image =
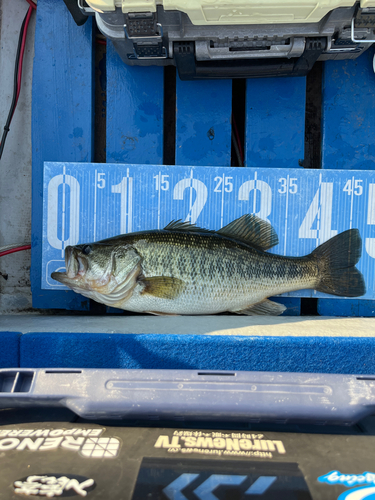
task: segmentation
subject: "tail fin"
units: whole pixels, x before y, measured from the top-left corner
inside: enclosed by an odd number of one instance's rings
[[[320,278],[320,281],[316,287],[318,291],[340,296],[353,297],[361,296],[366,293],[366,289],[364,279],[361,273],[355,266],[361,257],[362,249],[362,241],[358,229],[351,229],[337,235],[321,245],[312,252],[311,257],[317,260]]]

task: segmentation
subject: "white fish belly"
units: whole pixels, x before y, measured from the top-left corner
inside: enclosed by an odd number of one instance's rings
[[[237,283],[235,287],[224,287],[221,289],[212,288],[206,285],[199,288],[193,288],[182,293],[179,297],[172,299],[159,298],[148,294],[142,294],[142,287],[137,287],[130,298],[121,305],[123,309],[135,312],[150,312],[181,315],[206,315],[215,314],[228,311],[239,311],[247,308],[252,305],[260,302],[268,297],[296,289],[304,288],[300,284],[294,287],[291,285],[285,285],[280,288],[273,283],[265,283],[254,283],[253,286],[242,286]]]

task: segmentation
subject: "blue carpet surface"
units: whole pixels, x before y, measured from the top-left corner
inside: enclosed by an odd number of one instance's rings
[[[29,333],[22,336],[20,342],[20,366],[34,368],[46,367],[77,368],[182,369],[217,370],[255,370],[293,372],[315,372],[351,374],[375,374],[375,339],[367,338],[281,337],[212,336],[198,335],[142,334]]]
[[[14,332],[0,332],[0,368],[10,368],[19,367],[19,345],[20,333]]]

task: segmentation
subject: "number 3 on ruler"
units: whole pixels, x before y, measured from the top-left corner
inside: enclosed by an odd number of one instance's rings
[[[240,186],[238,195],[238,199],[242,201],[249,201],[251,191],[254,191],[253,206],[252,212],[260,218],[264,220],[270,222],[267,218],[271,214],[272,200],[272,192],[271,188],[268,183],[263,181],[255,179],[255,180],[246,181]],[[256,196],[258,190],[260,194],[260,210],[256,213]]]

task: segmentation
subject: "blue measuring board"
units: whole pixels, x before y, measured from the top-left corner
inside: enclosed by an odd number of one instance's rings
[[[341,61],[328,61],[324,62],[322,97],[322,169],[329,169],[343,168],[348,169],[374,169],[375,153],[375,136],[373,128],[375,119],[375,76],[373,68],[373,59],[375,52],[375,47],[372,47],[357,59]]]
[[[374,46],[361,55],[358,59],[341,61],[328,61],[324,62],[322,96],[322,169],[329,169],[343,168],[348,169],[374,170],[375,150],[375,135],[372,131],[375,117],[375,75],[373,69]],[[353,299],[349,302],[345,300],[326,300],[318,300],[318,311],[320,315],[375,316],[375,302]],[[366,217],[365,211],[362,217]]]
[[[375,299],[374,273],[375,266],[375,171],[316,170],[264,168],[211,167],[71,163],[45,162],[44,167],[42,288],[53,290],[66,289],[63,285],[49,278],[52,272],[65,270],[64,251],[66,246],[97,241],[120,234],[164,227],[172,220],[180,219],[189,221],[205,228],[218,229],[244,214],[253,213],[272,224],[279,235],[279,244],[270,251],[281,255],[300,256],[308,254],[320,244],[346,229],[359,228],[363,241],[363,252],[358,267],[364,275],[367,287],[366,299]],[[289,295],[303,297],[327,297],[327,295],[309,290],[302,290]]]
[[[42,250],[41,238],[42,230],[43,161],[68,161],[84,162],[93,161],[93,112],[92,103],[93,81],[93,65],[92,48],[93,28],[91,19],[82,27],[78,27],[63,2],[54,0],[39,0],[36,14],[35,55],[33,70],[32,129],[32,251],[30,279],[33,296],[33,308],[59,308],[77,310],[88,309],[89,301],[83,297],[73,293],[50,292],[46,294],[40,289]]]
[[[162,67],[146,67],[128,66],[122,62],[112,43],[108,40],[106,58],[107,112],[106,135],[106,160],[110,163],[136,163],[155,164],[162,163],[163,155],[163,95],[164,73]]]
[[[244,164],[248,167],[297,168],[301,166],[301,160],[304,156],[306,77],[290,77],[288,78],[270,78],[250,79],[246,80],[246,107],[245,160]],[[301,315],[301,300],[294,297],[281,299],[287,309],[284,315]]]
[[[277,167],[298,168],[304,156],[305,124],[306,77],[287,77],[285,78],[270,78],[250,79],[246,80],[246,128],[245,163],[246,167]]]
[[[224,166],[230,164],[231,144],[231,114],[232,80],[181,81],[177,75],[176,84],[176,161],[177,165]]]

